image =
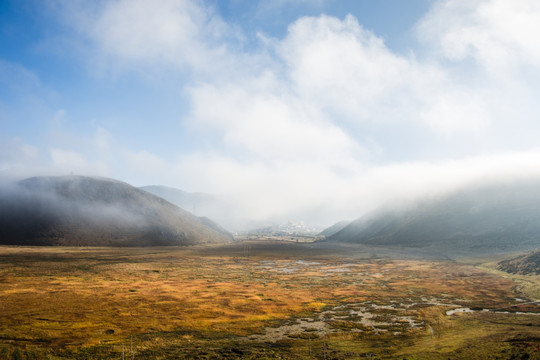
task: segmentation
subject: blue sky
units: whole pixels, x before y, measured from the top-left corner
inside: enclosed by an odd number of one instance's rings
[[[49,1],[3,1],[0,5],[0,175],[7,179],[38,175],[85,174],[116,178],[135,185],[161,184],[188,190],[227,195],[236,203],[230,216],[257,219],[307,219],[327,224],[346,218],[355,218],[385,202],[400,201],[441,193],[488,179],[499,181],[540,174],[539,124],[540,46],[535,36],[540,33],[540,3],[534,0],[393,0],[377,1],[303,0],[247,1],[144,0],[84,1],[53,0]]]

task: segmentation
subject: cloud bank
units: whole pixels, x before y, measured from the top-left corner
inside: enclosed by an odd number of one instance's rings
[[[186,190],[225,194],[235,199],[236,207],[229,212],[236,217],[253,220],[297,218],[328,225],[335,221],[355,218],[383,203],[436,194],[473,183],[540,175],[540,152],[537,145],[539,104],[535,96],[540,88],[540,44],[535,38],[540,26],[540,6],[537,1],[465,0],[437,1],[415,27],[417,41],[406,54],[392,51],[381,37],[363,27],[352,14],[340,19],[326,15],[297,18],[282,39],[260,32],[254,45],[240,25],[227,23],[213,6],[198,1],[174,0],[155,2],[118,0],[92,3],[59,1],[48,11],[71,33],[63,34],[65,42],[83,44],[73,50],[92,76],[121,78],[136,77],[145,79],[155,89],[162,81],[166,92],[173,87],[187,107],[184,115],[176,120],[181,125],[177,143],[170,143],[167,155],[141,144],[137,147],[123,145],[104,120],[77,146],[63,135],[61,140],[37,147],[21,138],[0,143],[6,150],[0,160],[3,172],[41,170],[106,175],[139,185],[160,183]],[[159,123],[160,119],[148,119],[149,124]],[[153,101],[152,95],[140,101]]]

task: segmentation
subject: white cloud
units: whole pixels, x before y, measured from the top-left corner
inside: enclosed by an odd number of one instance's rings
[[[530,135],[538,130],[537,119],[540,108],[536,96],[540,87],[540,44],[535,37],[540,31],[540,2],[533,0],[518,0],[514,1],[494,0],[448,0],[436,2],[430,11],[419,23],[417,28],[419,37],[425,42],[427,55],[439,63],[439,68],[458,85],[450,94],[462,94],[457,99],[461,109],[451,106],[466,124],[464,119],[477,115],[471,130],[482,130],[484,138],[517,147],[536,145]]]
[[[318,110],[309,104],[299,101],[295,96],[284,89],[264,81],[260,84],[257,78],[250,84],[237,84],[222,87],[207,85],[193,88],[191,92],[193,109],[191,120],[201,131],[217,131],[222,138],[222,146],[243,158],[276,164],[282,161],[296,160],[338,165],[350,161],[363,153],[361,147],[340,128],[321,116]]]
[[[277,45],[279,53],[286,63],[293,89],[303,102],[313,104],[335,122],[347,120],[362,127],[376,128],[383,127],[387,128],[397,124],[407,124],[412,127],[426,127],[438,134],[449,136],[465,133],[477,133],[489,127],[489,112],[482,97],[469,88],[469,84],[463,84],[453,79],[445,69],[436,63],[419,61],[412,56],[406,57],[391,52],[385,45],[382,39],[362,28],[356,19],[350,15],[343,20],[326,16],[315,18],[303,18],[290,26],[288,36]]]
[[[106,176],[111,173],[107,163],[98,159],[94,161],[90,161],[84,154],[71,150],[56,148],[51,148],[49,150],[50,162],[51,160],[50,168],[55,174],[64,175],[70,174]]]
[[[431,129],[438,133],[451,136],[463,133],[477,133],[489,126],[490,113],[481,95],[460,95],[471,84],[460,84],[443,68],[435,63],[420,62],[412,56],[406,57],[395,54],[386,47],[382,39],[364,29],[353,16],[349,15],[343,20],[328,16],[301,18],[291,25],[284,40],[262,41],[263,51],[259,53],[246,51],[239,45],[243,36],[236,28],[228,24],[209,6],[189,0],[166,0],[156,4],[140,0],[122,1],[98,3],[90,12],[85,8],[66,5],[65,13],[77,22],[76,26],[92,44],[94,57],[103,63],[127,71],[138,69],[163,71],[171,76],[178,72],[194,71],[193,75],[197,85],[187,91],[196,90],[194,107],[200,107],[197,99],[202,89],[214,89],[215,97],[227,96],[232,100],[231,90],[246,102],[241,109],[247,112],[264,112],[269,115],[259,121],[244,122],[246,131],[225,131],[226,143],[245,143],[249,152],[254,145],[262,147],[261,137],[250,138],[249,124],[273,140],[270,149],[275,153],[276,136],[270,136],[273,130],[280,131],[288,126],[290,131],[282,132],[280,139],[290,144],[292,139],[286,140],[287,135],[314,128],[304,126],[300,119],[309,118],[309,122],[327,123],[321,130],[338,133],[344,120],[363,126],[384,127],[398,123]],[[239,110],[235,114],[227,113],[228,108],[220,117],[224,119],[225,113],[238,119],[226,121],[238,130]],[[440,115],[445,109],[452,109],[452,114]],[[86,10],[91,15],[84,17],[81,13]],[[254,95],[251,83],[257,83]],[[291,116],[299,120],[290,122]],[[272,125],[267,119],[273,116]],[[286,151],[289,146],[279,147]]]
[[[12,170],[20,167],[24,164],[33,163],[37,163],[40,158],[40,152],[38,148],[25,143],[19,138],[8,140],[0,140],[0,170],[4,171],[8,170]]]
[[[74,151],[69,150],[57,149],[50,149],[50,155],[53,165],[68,166],[72,166],[76,168],[88,168],[88,163],[84,157],[84,156]]]
[[[538,109],[525,98],[530,88],[514,86],[507,91],[489,86],[500,81],[491,77],[489,72],[467,77],[468,68],[454,68],[431,58],[405,57],[391,52],[376,35],[362,28],[351,15],[342,20],[326,16],[314,18],[303,18],[291,25],[285,39],[265,42],[275,50],[278,61],[264,74],[246,74],[247,81],[238,81],[225,85],[208,83],[190,88],[193,110],[189,119],[204,131],[211,130],[220,142],[221,157],[200,153],[185,164],[185,168],[195,168],[204,180],[198,183],[212,188],[214,179],[220,179],[219,191],[246,195],[245,216],[275,216],[281,212],[306,213],[314,209],[326,209],[328,218],[353,217],[386,201],[405,200],[431,193],[446,191],[478,181],[502,178],[510,175],[540,174],[535,164],[540,158],[537,150],[510,153],[503,148],[490,155],[473,155],[454,159],[450,156],[433,163],[418,159],[403,163],[389,161],[389,165],[370,164],[370,154],[364,145],[363,130],[390,133],[396,128],[404,129],[405,145],[422,147],[423,138],[416,136],[415,132],[428,130],[427,136],[435,138],[431,143],[442,148],[452,146],[450,139],[462,140],[464,134],[472,134],[473,145],[482,150],[482,142],[491,145],[508,134],[508,127],[520,132],[516,124],[526,125]],[[393,138],[375,138],[376,144],[384,149]],[[518,97],[523,107],[517,110],[513,105]],[[450,8],[457,2],[449,1]]]
[[[318,103],[340,115],[345,115],[356,120],[375,120],[377,108],[386,97],[405,85],[409,72],[415,68],[408,60],[392,54],[386,47],[383,41],[372,33],[363,29],[353,16],[349,15],[343,20],[327,16],[315,18],[302,18],[289,27],[288,35],[278,47],[279,54],[287,64],[289,73],[297,92],[308,100]]]
[[[241,40],[241,35],[236,29],[223,21],[213,8],[199,1],[187,0],[164,0],[156,2],[141,0],[121,0],[117,1],[103,1],[87,4],[60,1],[60,8],[66,22],[72,27],[76,28],[91,47],[84,53],[92,59],[92,65],[100,71],[114,70],[121,73],[127,70],[148,73],[172,68],[177,71],[193,70],[204,73],[217,73],[216,68],[230,68],[228,61],[233,56],[228,47],[235,47]]]
[[[484,133],[490,124],[489,108],[482,98],[478,98],[477,94],[471,92],[464,88],[461,92],[449,88],[446,93],[435,94],[435,96],[426,94],[426,98],[430,100],[423,109],[419,112],[419,118],[436,131],[443,134],[452,135],[457,132],[470,132],[480,134]]]
[[[258,162],[244,163],[221,155],[195,154],[183,157],[176,163],[169,166],[169,173],[181,175],[189,172],[188,180],[184,185],[192,189],[207,189],[216,194],[227,194],[231,205],[225,212],[216,217],[225,224],[243,225],[242,220],[259,221],[269,219],[279,220],[300,219],[327,225],[343,219],[353,219],[382,205],[398,206],[421,198],[443,195],[461,188],[478,184],[507,182],[525,178],[540,177],[540,149],[519,152],[503,152],[482,156],[473,156],[460,159],[448,159],[431,162],[410,162],[368,166],[354,169],[346,176],[332,170],[323,164],[302,162],[291,162],[274,166]]]
[[[489,71],[497,72],[502,71],[514,71],[518,66],[528,65],[538,69],[540,65],[540,45],[537,39],[537,35],[540,31],[540,3],[535,0],[516,0],[512,1],[500,0],[452,0],[437,2],[419,25],[420,36],[426,40],[446,58],[455,61],[471,58]]]
[[[143,179],[151,179],[156,177],[156,174],[160,174],[160,176],[166,176],[167,172],[172,170],[165,160],[145,150],[135,151],[137,152],[124,151],[123,155],[126,169],[123,170],[130,172],[132,177],[136,178],[139,182]]]

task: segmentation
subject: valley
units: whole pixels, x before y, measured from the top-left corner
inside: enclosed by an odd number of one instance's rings
[[[540,1],[466,0],[309,1],[173,0],[28,1],[2,0],[0,12],[0,360],[223,360],[333,360],[378,359],[417,360],[540,360],[540,101],[540,45],[534,34],[540,33]]]
[[[211,246],[120,248],[27,247],[0,246],[0,358],[37,359],[221,359],[364,359],[448,359],[488,358],[513,359],[540,359],[540,307],[533,292],[523,283],[540,283],[537,275],[512,275],[497,270],[492,259],[466,259],[458,261],[414,256],[413,252],[398,254],[386,249],[347,245],[330,247],[328,243],[307,243],[266,239]]]

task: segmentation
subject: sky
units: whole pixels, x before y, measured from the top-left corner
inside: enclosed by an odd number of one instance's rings
[[[229,216],[253,220],[302,220],[326,226],[343,219],[353,219],[384,204],[406,201],[488,181],[504,181],[540,175],[540,41],[540,3],[536,0],[283,0],[267,1],[245,0],[146,0],[82,1],[72,0],[26,1],[0,1],[0,179],[15,179],[39,175],[90,175],[116,178],[136,186],[164,185],[190,192],[217,194],[233,199]]]

